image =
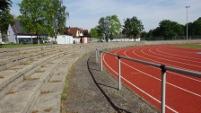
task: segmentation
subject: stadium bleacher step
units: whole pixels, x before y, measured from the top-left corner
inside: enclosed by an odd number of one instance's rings
[[[51,74],[52,70],[53,70],[66,58],[61,56],[59,59],[59,57],[53,61],[50,62],[52,63],[47,62],[44,64],[43,64],[44,66],[40,66],[38,67],[42,67],[37,70],[35,70],[35,73],[30,76],[23,78],[23,81],[14,87],[10,89],[2,99],[0,99],[0,108],[1,112],[10,113],[16,112],[17,113],[24,113],[34,104],[36,99],[37,99],[41,92],[40,92],[42,87],[48,79],[48,78]],[[46,64],[48,66],[45,66]]]

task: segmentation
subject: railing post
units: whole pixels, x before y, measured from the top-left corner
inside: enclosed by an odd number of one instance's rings
[[[103,57],[102,59],[103,55],[102,57],[102,51],[101,53],[101,72],[103,69]]]
[[[118,82],[119,90],[121,90],[121,60],[120,56],[116,56],[118,57]]]
[[[98,49],[96,49],[96,63],[98,63]]]
[[[161,67],[162,77],[162,88],[161,101],[161,113],[165,113],[165,107],[166,93],[166,72],[165,65],[161,65],[160,69]]]

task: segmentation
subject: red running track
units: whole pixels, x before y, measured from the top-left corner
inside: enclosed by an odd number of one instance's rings
[[[197,54],[201,51],[201,49],[194,49],[178,48],[174,45],[162,45],[158,46],[148,46],[138,47],[126,48],[115,50],[109,51],[112,53],[130,57],[138,59],[165,65],[201,72],[201,54]],[[166,112],[169,113],[175,112],[190,113],[196,113],[201,112],[201,78],[191,76],[167,71],[166,94]],[[122,78],[122,82],[125,84],[135,92],[149,102],[155,106],[159,109],[161,108],[161,70],[157,68],[134,62],[123,59],[121,59],[121,65],[122,73],[121,71]],[[116,58],[107,54],[103,54],[103,58],[104,66],[109,70],[111,74],[117,77],[118,67],[118,62]]]

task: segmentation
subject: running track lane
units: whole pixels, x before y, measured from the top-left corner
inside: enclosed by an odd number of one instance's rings
[[[147,46],[145,47],[141,47],[127,48],[116,50],[110,51],[113,53],[134,58],[167,65],[188,69],[201,72],[201,68],[199,67],[201,63],[201,55],[197,54],[197,52],[201,52],[201,50],[193,49],[176,48],[172,46]],[[201,83],[201,78],[194,77],[190,76],[167,71],[166,96],[166,113],[177,112],[197,112],[201,111],[201,89],[200,91]],[[122,80],[124,84],[125,84],[148,101],[154,105],[159,109],[161,105],[161,74],[160,69],[122,59],[121,61],[122,67]],[[104,54],[103,57],[105,67],[117,78],[118,66],[117,59],[112,56]]]

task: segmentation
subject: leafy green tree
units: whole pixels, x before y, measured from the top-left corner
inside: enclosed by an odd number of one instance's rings
[[[192,27],[194,35],[200,36],[201,34],[201,17],[199,17],[195,22],[194,20]]]
[[[90,34],[92,38],[101,38],[102,37],[100,32],[97,28],[96,26],[94,29],[93,27],[90,31]]]
[[[168,39],[170,39],[175,36],[183,36],[184,35],[183,26],[180,24],[176,22],[168,20],[162,20],[159,24],[160,32],[162,36],[163,36],[165,40]]]
[[[69,14],[66,11],[66,7],[64,6],[63,5],[61,0],[21,0],[23,1],[19,4],[20,8],[21,15],[19,16],[20,20],[21,23],[25,31],[29,33],[37,34],[38,39],[38,43],[40,43],[39,38],[40,35],[44,34],[48,34],[51,36],[55,36],[56,39],[56,35],[60,33],[62,34],[65,27],[66,22],[66,18],[67,18]]]
[[[11,0],[0,0],[0,12],[4,10],[10,9],[12,2]]]
[[[4,37],[6,36],[2,34],[6,34],[8,27],[8,25],[13,23],[14,19],[13,15],[10,14],[10,9],[12,2],[11,0],[0,0],[0,32],[2,35],[2,39],[3,41],[7,41],[7,37]]]
[[[147,38],[148,36],[148,32],[144,31],[142,31],[141,34],[141,38]]]
[[[111,39],[114,35],[118,35],[120,32],[121,24],[119,20],[117,15],[113,15],[110,17],[111,25],[111,37],[110,37]]]
[[[53,22],[52,14],[56,11],[53,10],[53,5],[50,0],[21,0],[23,1],[19,4],[20,8],[21,15],[19,16],[21,24],[22,24],[23,28],[23,30],[29,33],[32,33],[37,35],[38,43],[40,43],[39,36],[46,33],[52,35],[54,33],[52,28]]]
[[[130,36],[135,36],[143,31],[144,27],[141,21],[142,20],[138,20],[137,17],[135,17],[135,16],[131,18],[127,18],[124,22],[124,26],[123,33],[126,34],[128,35],[126,36],[132,37]]]
[[[66,7],[64,6],[63,5],[61,0],[51,0],[52,4],[53,4],[54,10],[55,11],[53,15],[52,13],[53,17],[53,28],[55,32],[54,31],[55,37],[56,39],[57,35],[58,34],[64,34],[64,30],[66,22],[66,20],[69,15],[68,11],[67,13],[66,11]]]
[[[5,9],[4,11],[0,12],[0,23],[1,21],[0,25],[0,29],[1,33],[6,34],[8,27],[8,25],[13,23],[14,21],[14,16],[10,14],[10,13],[9,9]]]
[[[98,30],[103,34],[101,35],[104,35],[107,42],[110,37],[111,40],[113,36],[119,34],[120,32],[121,24],[119,20],[117,15],[113,15],[111,16],[101,17],[99,20],[99,25],[97,26]]]

